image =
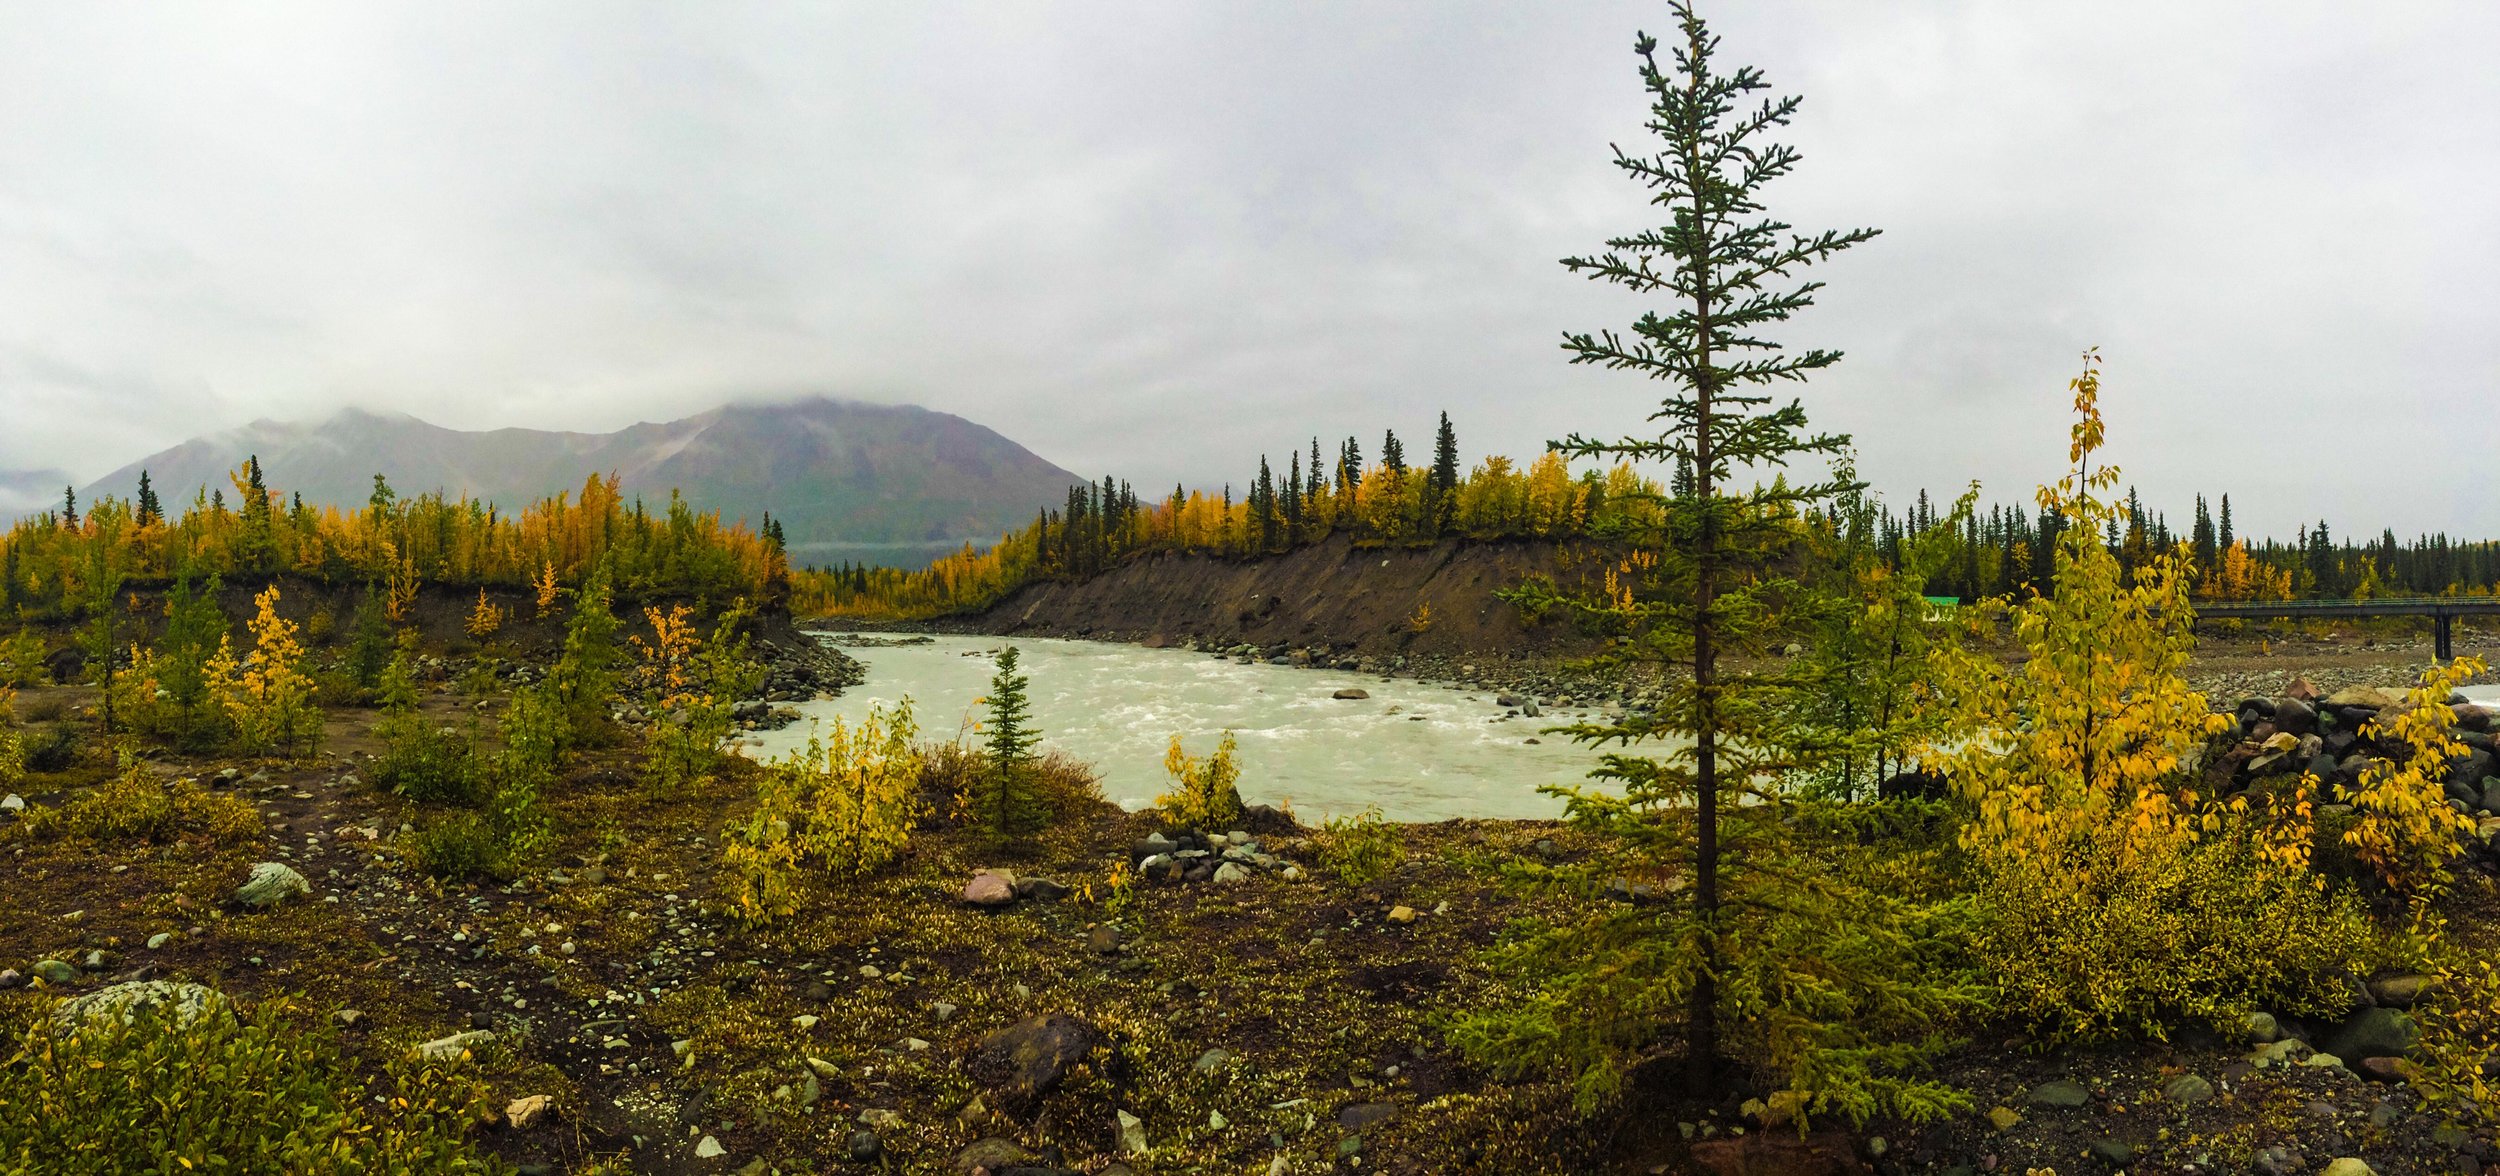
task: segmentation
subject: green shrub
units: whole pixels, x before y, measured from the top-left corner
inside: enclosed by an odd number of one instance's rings
[[[1997,989],[1999,1010],[2057,1039],[2101,1039],[2138,1034],[2160,1038],[2187,1024],[2228,1027],[2253,1008],[2300,1015],[2333,1015],[2351,1002],[2347,978],[2370,969],[2380,938],[2349,888],[2320,889],[2309,876],[2269,858],[2255,837],[2227,827],[2220,836],[2125,857],[2082,850],[2061,859],[2007,861],[1982,875],[1978,891],[1982,916],[1973,950]]]
[[[516,693],[501,722],[503,748],[486,761],[486,804],[491,825],[509,864],[517,865],[541,854],[554,839],[552,823],[542,804],[543,794],[552,784],[567,723],[562,705],[550,690],[525,689]]]
[[[21,687],[39,685],[48,679],[43,662],[45,651],[43,638],[31,628],[22,626],[5,638],[0,638],[0,686]]]
[[[367,691],[378,691],[382,684],[382,674],[389,664],[392,651],[391,633],[385,607],[376,588],[369,584],[357,608],[353,633],[343,667],[358,686]]]
[[[194,1172],[361,1174],[507,1172],[506,1165],[477,1151],[465,1137],[490,1107],[484,1084],[469,1071],[393,1060],[377,1074],[361,1072],[344,1057],[322,1019],[283,998],[244,1011],[221,1005],[183,1025],[163,1011],[141,1009],[129,1020],[102,1016],[63,1035],[49,1022],[49,1001],[11,1001],[0,1051],[11,1055],[0,1067],[0,1172],[77,1176]]]
[[[418,803],[474,807],[482,798],[479,762],[474,733],[439,725],[412,711],[389,715],[376,725],[376,733],[384,743],[382,754],[374,759],[371,770],[374,782]]]
[[[137,842],[164,844],[195,834],[222,846],[256,838],[266,830],[263,817],[249,802],[229,794],[212,792],[191,781],[162,781],[135,767],[59,807],[30,810],[19,829],[31,837],[74,837],[102,844]]]
[[[421,824],[415,831],[400,836],[400,851],[419,872],[443,879],[489,878],[500,881],[513,877],[511,856],[487,819],[475,812],[453,811]]]
[[[1319,846],[1321,864],[1332,871],[1348,886],[1362,886],[1386,877],[1403,860],[1404,852],[1400,827],[1385,821],[1376,805],[1355,816],[1330,818],[1325,824]]]
[[[59,772],[72,766],[80,759],[81,746],[76,730],[64,724],[54,723],[29,730],[23,737],[22,759],[26,770],[37,772]]]
[[[875,706],[855,726],[839,720],[811,736],[805,749],[773,762],[761,776],[756,809],[746,822],[733,826],[723,838],[723,906],[744,923],[760,925],[795,912],[795,871],[802,861],[844,878],[861,876],[887,866],[904,852],[920,812],[921,754],[908,698],[890,712]]]

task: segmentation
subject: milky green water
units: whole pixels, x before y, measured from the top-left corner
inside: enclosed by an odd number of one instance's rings
[[[1459,817],[1528,818],[1561,816],[1561,801],[1537,793],[1539,784],[1579,782],[1596,755],[1540,728],[1591,712],[1547,712],[1542,719],[1506,718],[1491,694],[1346,672],[1241,664],[1207,654],[1081,641],[1018,638],[1034,716],[1045,746],[1062,749],[1097,767],[1106,797],[1129,808],[1143,807],[1168,785],[1162,762],[1169,737],[1178,732],[1192,754],[1207,754],[1227,728],[1237,735],[1245,802],[1286,804],[1307,823],[1376,806],[1391,820],[1423,822]],[[924,737],[950,738],[977,719],[1002,639],[940,635],[932,644],[846,649],[867,666],[867,681],[836,699],[798,705],[798,710],[822,720],[859,718],[869,707],[911,696]],[[805,721],[780,731],[758,733],[747,754],[768,758],[804,744],[810,725]],[[1330,696],[1344,686],[1367,690],[1368,700],[1342,701]]]

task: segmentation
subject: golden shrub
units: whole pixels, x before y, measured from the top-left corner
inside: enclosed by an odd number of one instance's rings
[[[1173,736],[1165,758],[1165,767],[1172,779],[1173,789],[1155,798],[1158,810],[1176,827],[1205,831],[1227,831],[1239,823],[1244,810],[1236,785],[1239,775],[1235,735],[1227,730],[1214,753],[1204,758],[1188,756],[1178,735]]]
[[[2400,710],[2378,715],[2364,731],[2382,744],[2395,741],[2406,749],[2402,760],[2372,759],[2345,796],[2354,809],[2354,819],[2342,838],[2357,858],[2398,894],[2419,895],[2443,886],[2450,878],[2448,867],[2462,837],[2473,834],[2477,821],[2448,805],[2443,783],[2450,764],[2470,751],[2449,732],[2453,716],[2446,701],[2459,684],[2486,671],[2485,662],[2468,657],[2426,670]]]

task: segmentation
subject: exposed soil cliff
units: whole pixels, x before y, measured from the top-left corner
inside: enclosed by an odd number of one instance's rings
[[[1570,622],[1550,616],[1533,625],[1495,593],[1543,573],[1565,584],[1577,581],[1577,562],[1568,549],[1544,542],[1477,543],[1447,540],[1426,548],[1362,548],[1341,536],[1283,555],[1248,562],[1201,555],[1158,554],[1142,557],[1081,583],[1040,583],[1021,590],[962,625],[979,631],[1073,636],[1161,645],[1189,640],[1262,645],[1324,646],[1368,654],[1452,655],[1487,650],[1534,653],[1580,652],[1589,642]]]

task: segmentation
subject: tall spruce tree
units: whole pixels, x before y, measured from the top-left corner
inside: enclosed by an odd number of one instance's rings
[[[135,521],[142,526],[163,522],[161,503],[152,486],[149,472],[143,469],[139,479],[136,502]]]
[[[1456,508],[1456,493],[1460,480],[1459,462],[1454,429],[1446,411],[1440,414],[1429,484],[1433,531],[1445,534],[1453,521]]]
[[[1800,404],[1776,405],[1763,389],[1836,363],[1835,351],[1784,352],[1766,331],[1811,304],[1818,286],[1797,272],[1876,235],[1870,228],[1794,236],[1759,203],[1763,187],[1794,169],[1797,152],[1764,139],[1799,108],[1794,96],[1740,110],[1765,83],[1752,67],[1722,73],[1713,61],[1718,40],[1681,0],[1672,5],[1680,30],[1664,68],[1650,35],[1634,43],[1657,143],[1647,155],[1616,150],[1614,164],[1648,192],[1668,223],[1608,241],[1605,253],[1564,259],[1568,271],[1672,303],[1638,318],[1629,333],[1565,334],[1569,361],[1632,372],[1668,385],[1654,414],[1660,434],[1605,442],[1574,434],[1551,447],[1576,459],[1691,462],[1692,494],[1663,503],[1656,527],[1626,535],[1615,569],[1623,587],[1612,596],[1568,595],[1534,582],[1512,596],[1526,607],[1564,607],[1623,637],[1609,660],[1677,664],[1689,671],[1654,712],[1567,728],[1578,741],[1615,746],[1591,775],[1615,789],[1558,788],[1572,821],[1601,835],[1592,861],[1553,874],[1587,892],[1612,890],[1635,901],[1592,904],[1579,919],[1533,934],[1505,956],[1538,993],[1518,1006],[1461,1024],[1459,1044],[1497,1069],[1567,1068],[1586,1107],[1618,1096],[1630,1071],[1679,1038],[1688,1090],[1723,1093],[1729,1055],[1800,1092],[1811,1109],[1932,1114],[1955,1101],[1948,1091],[1898,1072],[1939,1011],[1966,997],[1919,958],[1906,909],[1880,886],[1850,885],[1849,844],[1808,838],[1797,770],[1811,765],[1811,735],[1792,719],[1805,672],[1776,657],[1748,657],[1787,643],[1809,593],[1782,571],[1807,529],[1798,515],[1848,487],[1845,478],[1735,488],[1740,471],[1760,476],[1799,459],[1841,456],[1845,439],[1808,433]]]

